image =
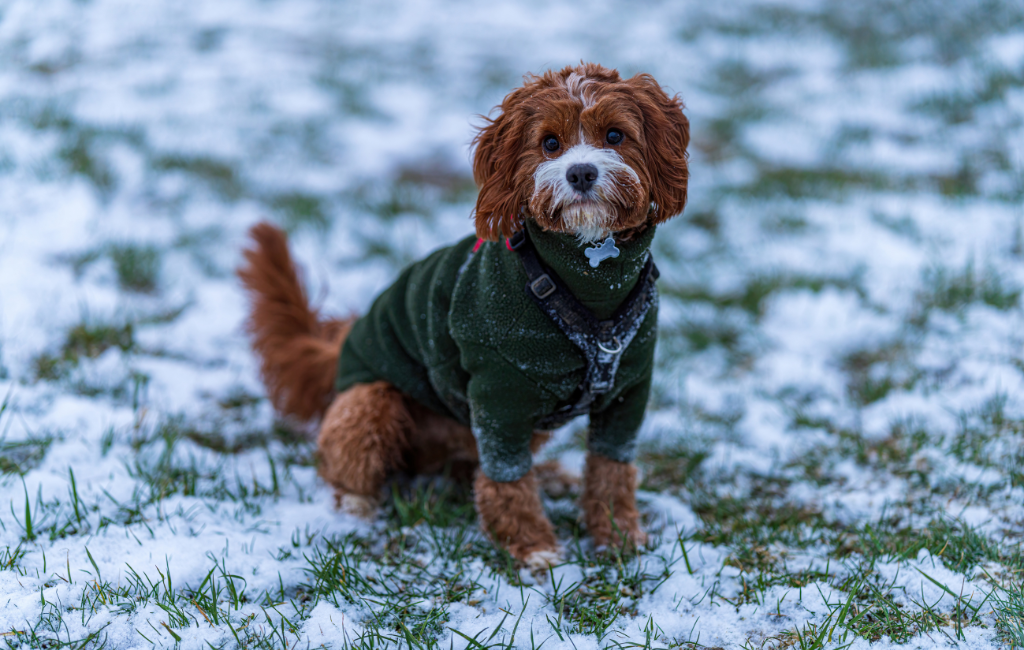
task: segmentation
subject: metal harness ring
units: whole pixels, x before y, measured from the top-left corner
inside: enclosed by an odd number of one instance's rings
[[[599,341],[596,342],[597,347],[604,353],[614,355],[619,353],[622,351],[623,347],[619,338],[620,337],[615,336],[612,340],[616,346],[615,349],[611,349],[607,348]]]

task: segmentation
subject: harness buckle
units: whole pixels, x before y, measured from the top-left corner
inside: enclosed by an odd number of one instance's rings
[[[507,247],[512,251],[516,251],[526,242],[526,233],[525,228],[519,231],[518,231],[506,240]]]
[[[530,283],[531,291],[540,299],[544,299],[548,297],[556,291],[557,287],[549,275],[545,273]]]

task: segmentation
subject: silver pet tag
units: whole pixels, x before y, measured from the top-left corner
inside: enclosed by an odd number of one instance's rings
[[[602,261],[606,259],[618,257],[620,251],[615,245],[614,238],[610,235],[602,244],[593,248],[587,249],[584,252],[589,261],[591,267],[597,268]]]

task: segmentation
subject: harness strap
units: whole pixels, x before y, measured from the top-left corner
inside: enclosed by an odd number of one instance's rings
[[[636,334],[649,309],[658,302],[655,280],[660,275],[649,253],[637,282],[624,302],[609,319],[601,321],[587,308],[579,302],[555,272],[544,265],[537,254],[524,228],[506,241],[509,248],[519,254],[528,277],[526,291],[538,305],[582,352],[587,364],[584,379],[578,390],[579,396],[574,403],[543,419],[538,425],[557,424],[588,412],[593,400],[612,389],[622,354]]]

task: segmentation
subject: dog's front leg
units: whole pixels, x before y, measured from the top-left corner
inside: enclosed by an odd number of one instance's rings
[[[515,481],[499,482],[488,478],[482,471],[478,472],[474,485],[475,504],[483,528],[495,543],[507,549],[512,556],[522,561],[534,572],[542,571],[560,561],[561,556],[552,525],[544,513],[538,490],[538,484],[533,470]]]
[[[597,548],[612,546],[635,548],[646,543],[646,534],[641,530],[635,495],[637,479],[637,468],[630,463],[616,461],[595,453],[590,453],[587,458],[584,476],[584,488],[580,503],[587,527]]]

